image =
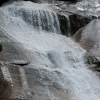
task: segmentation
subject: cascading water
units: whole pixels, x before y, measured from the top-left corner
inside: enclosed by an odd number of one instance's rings
[[[95,0],[90,0],[86,1],[88,0],[83,0],[83,1],[76,4],[76,8],[80,11],[85,13],[84,14],[88,16],[89,15],[93,15],[98,17],[99,16],[100,8],[100,1],[98,0],[93,1]]]
[[[61,34],[59,24],[58,18],[56,13],[52,11],[49,10],[39,9],[40,8],[36,9],[35,7],[31,8],[27,9],[29,10],[25,9],[19,7],[18,9],[16,6],[12,8],[8,7],[8,11],[11,13],[13,13],[12,16],[13,17],[17,17],[15,16],[20,17],[20,16],[24,18],[21,18],[30,25],[31,25],[31,29],[32,27],[33,29],[39,31],[37,32],[43,31],[52,32],[53,33],[57,33]],[[15,11],[16,9],[16,13]]]
[[[70,19],[69,19],[69,16],[66,16],[66,19],[67,19],[67,29],[66,30],[68,31],[66,33],[68,33],[66,34],[68,37],[71,37],[71,29],[70,29]],[[67,34],[68,34],[68,35]]]
[[[33,96],[34,97],[30,100],[100,100],[99,92],[100,90],[100,81],[96,74],[86,68],[83,58],[86,51],[81,48],[78,44],[74,43],[71,39],[56,33],[61,33],[60,31],[60,27],[57,15],[56,13],[51,11],[46,5],[35,4],[31,2],[27,2],[23,1],[20,2],[15,2],[11,4],[7,5],[6,5],[0,8],[0,31],[5,30],[5,34],[12,40],[21,44],[23,48],[29,50],[28,55],[30,59],[31,63],[28,67],[21,67],[20,70],[22,81],[26,82],[22,84],[24,88],[24,92],[26,90],[25,94],[30,95],[32,90]],[[29,74],[30,72],[32,76],[32,79],[30,79]],[[32,54],[29,56],[30,52]],[[26,78],[25,76],[24,74],[26,74]],[[17,96],[19,95],[21,94],[17,94]],[[43,10],[46,9],[48,10]]]
[[[48,0],[49,5],[50,4],[54,4],[55,0]]]

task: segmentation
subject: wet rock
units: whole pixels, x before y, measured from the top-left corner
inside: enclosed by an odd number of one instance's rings
[[[70,28],[71,32],[71,37],[73,35],[80,29],[89,23],[95,18],[91,16],[86,17],[79,15],[74,14],[76,15],[71,15],[69,16],[70,22],[70,26],[71,30]]]
[[[39,2],[39,0],[22,0],[25,1],[30,1],[35,2]]]
[[[91,53],[87,52],[84,57],[86,65],[87,64],[89,64],[88,68],[89,66],[89,70],[90,69],[94,71],[100,72],[100,61],[97,57],[92,55]]]
[[[71,36],[77,32],[81,27],[85,26],[84,21],[85,20],[81,18],[81,20],[79,16],[80,15],[67,15],[67,17],[63,15],[58,14],[60,15],[58,15],[60,25],[61,33],[66,36],[68,36],[68,37]],[[69,34],[70,34],[71,35],[69,35]]]
[[[2,45],[0,43],[0,51],[2,51]]]
[[[85,99],[91,99],[91,94],[92,91],[90,85],[90,81],[88,84],[88,81],[84,79],[86,75],[87,78],[88,73],[84,71],[81,73],[81,70],[84,70],[84,68],[77,68],[77,69],[72,66],[67,68],[67,64],[69,63],[73,64],[74,57],[71,61],[70,57],[74,56],[72,52],[71,55],[69,53],[69,60],[67,63],[67,57],[66,57],[66,61],[64,67],[66,64],[66,68],[63,69],[63,61],[65,61],[63,58],[62,60],[62,56],[58,57],[60,56],[52,57],[56,55],[55,52],[50,56],[49,55],[49,60],[47,57],[45,53],[44,52],[45,58],[44,56],[40,56],[42,55],[41,50],[42,49],[37,47],[39,46],[34,45],[32,45],[36,48],[38,48],[38,50],[32,49],[32,53],[31,54],[31,50],[27,52],[27,50],[26,48],[24,53],[24,46],[21,47],[20,42],[18,42],[16,41],[16,37],[14,34],[14,38],[11,38],[14,32],[16,32],[16,33],[16,35],[20,37],[21,33],[19,35],[17,32],[19,32],[20,29],[18,27],[18,31],[16,31],[14,30],[9,38],[13,40],[11,42],[3,41],[4,49],[0,56],[1,56],[0,60],[1,60],[13,63],[7,67],[10,77],[11,75],[10,79],[12,80],[14,88],[12,91],[12,93],[9,100],[11,99],[14,100],[21,100],[19,99],[25,100],[53,100],[51,99],[60,100],[72,100]],[[67,40],[58,37],[59,41],[63,41],[61,45],[54,45],[53,47],[55,48],[59,46],[62,46],[64,42],[65,44],[65,48],[67,45]],[[89,86],[88,90],[86,90],[86,97],[84,97],[85,95],[84,93],[81,98],[79,95],[79,93],[84,91],[84,87],[85,81],[87,87]],[[54,59],[54,63],[59,66],[60,64],[61,68],[60,66],[61,69],[51,67]],[[28,64],[27,61],[28,60],[30,59],[26,58],[29,57],[33,63],[33,65],[23,66]],[[40,48],[42,45],[48,46],[49,41],[47,41],[47,44],[48,45],[42,44],[41,45],[41,40],[39,37],[40,41],[39,40],[40,46],[39,44]],[[62,74],[55,72],[55,70],[60,71]],[[35,55],[34,51],[35,52],[39,52],[39,54]],[[24,32],[24,34],[27,33],[27,28]],[[80,78],[78,79],[77,77],[79,74],[80,73]],[[44,38],[42,39],[44,42],[42,43],[45,43],[46,41],[43,40],[45,40]],[[23,61],[21,61],[19,60],[22,59],[27,59]],[[8,37],[9,31],[7,34],[5,33],[2,34],[6,34]],[[74,45],[69,44],[72,48],[73,46]],[[78,46],[75,50],[79,50]],[[92,99],[95,100],[95,95]],[[15,25],[16,29],[17,29],[16,23]],[[28,35],[28,33],[26,37],[29,38]],[[47,52],[49,48],[45,50]],[[71,50],[74,52],[74,49],[74,48]],[[22,49],[23,52],[22,53],[20,49]],[[77,58],[77,54],[76,54],[75,58]],[[37,57],[37,62],[35,62],[35,61]],[[45,67],[46,63],[48,67]],[[93,84],[93,87],[97,86]],[[18,40],[21,39],[23,38],[18,38]],[[88,91],[90,94],[87,95]],[[37,40],[33,42],[36,42],[37,44]],[[56,40],[54,42],[50,42],[53,44]],[[54,49],[52,48],[50,46],[50,49]],[[68,49],[72,49],[71,48],[68,47]],[[43,51],[46,49],[44,47]],[[77,63],[74,64],[76,64],[78,63],[78,61],[76,61]],[[20,19],[18,22],[20,23]],[[9,29],[7,26],[7,30]],[[83,76],[81,76],[81,74],[83,74]],[[88,77],[89,79],[92,77]],[[24,25],[20,25],[23,26],[24,28]],[[45,39],[47,40],[49,38]],[[56,43],[59,44],[59,42]],[[79,53],[77,52],[75,52],[75,53]],[[79,62],[79,64],[80,64],[80,60]],[[34,37],[36,34],[33,36]],[[4,36],[7,38],[5,35]],[[50,40],[51,41],[52,41],[52,39]],[[28,48],[29,49],[30,45]],[[27,57],[26,56],[24,55],[27,55]],[[81,60],[80,58],[78,59]],[[71,70],[68,69],[70,68]],[[64,69],[64,72],[61,71],[63,71]],[[94,81],[96,80],[91,80]],[[50,61],[51,59],[51,63]],[[62,65],[61,63],[62,61]],[[78,69],[78,73],[77,71]],[[77,82],[76,80],[77,78]],[[74,87],[75,85],[75,89]],[[78,90],[79,88],[79,92]],[[77,94],[76,92],[77,90]]]
[[[99,19],[95,19],[93,20],[88,24],[84,27],[80,29],[80,30],[75,33],[76,34],[72,36],[72,39],[76,42],[80,44],[80,46],[82,46],[85,50],[90,51],[98,51],[100,47],[100,41],[99,37],[100,37],[99,31],[99,27],[100,25],[99,24],[100,20]]]
[[[94,16],[87,16],[87,17],[76,14],[70,13],[72,12],[67,12],[67,14],[63,15],[62,14],[58,14],[59,21],[60,25],[61,33],[64,35],[69,36],[67,37],[72,36],[78,31],[78,30],[84,27],[88,24],[94,19],[96,19],[96,17]],[[66,15],[68,16],[65,16]]]
[[[60,25],[61,33],[64,35],[69,36],[70,30],[70,23],[68,18],[63,15],[58,14],[60,15],[58,15]]]
[[[99,65],[100,61],[94,56],[93,56],[89,53],[90,54],[86,53],[84,57],[86,63],[89,64],[94,64]]]
[[[58,1],[63,1],[71,3],[76,3],[82,0],[60,0]]]

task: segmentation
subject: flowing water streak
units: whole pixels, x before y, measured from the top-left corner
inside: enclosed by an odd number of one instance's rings
[[[31,22],[29,23],[33,25],[34,29],[36,29],[37,28],[40,34],[41,30],[50,32],[55,33],[61,33],[60,29],[59,20],[57,14],[55,12],[43,10],[38,10],[38,9],[34,11],[33,10],[32,15],[30,12],[30,16],[32,16],[32,19],[30,19]]]
[[[70,25],[70,21],[69,16],[65,15],[67,22],[67,30],[66,28],[67,32],[67,36],[70,37],[71,37],[71,32]]]

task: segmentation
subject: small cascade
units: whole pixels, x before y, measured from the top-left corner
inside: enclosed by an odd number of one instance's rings
[[[49,5],[50,4],[54,4],[56,0],[48,0]]]
[[[16,17],[23,18],[21,19],[28,23],[31,27],[33,29],[39,32],[37,33],[40,33],[40,31],[46,31],[48,32],[61,34],[59,21],[58,16],[56,13],[50,10],[47,9],[49,8],[41,9],[38,8],[37,10],[36,8],[32,9],[31,8],[29,9],[25,8],[27,9],[23,8],[25,9],[19,7],[19,8],[15,6],[16,7],[10,7],[12,8],[8,7],[8,13],[9,11],[12,16],[12,17]],[[33,7],[35,5],[34,3]],[[48,10],[45,10],[46,9]]]
[[[66,16],[68,25],[67,26],[67,33],[68,35],[66,36],[71,37],[71,32],[70,25],[70,21],[69,16]]]
[[[33,24],[33,28],[38,30],[41,31],[45,31],[53,33],[60,33],[59,21],[56,13],[50,11],[40,10],[34,10],[33,9],[32,14],[29,14],[28,12],[28,16],[32,16],[30,19],[30,24]]]
[[[71,29],[70,25],[70,21],[69,16],[65,15],[64,16],[60,15],[58,15],[60,25],[61,33],[66,36],[70,37],[71,35],[71,30],[70,27]]]

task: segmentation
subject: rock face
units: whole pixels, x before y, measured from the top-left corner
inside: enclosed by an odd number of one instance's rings
[[[88,51],[86,54],[85,59],[90,69],[94,70],[92,71],[100,72],[100,52],[99,54],[100,46],[100,40],[99,42],[100,33],[99,26],[100,26],[99,24],[100,20],[94,17],[91,18],[93,18],[91,22],[86,25],[86,26],[82,28],[78,31],[75,33],[77,34],[75,34],[71,37],[75,42],[79,43],[81,47],[82,47],[87,51]]]
[[[58,15],[60,25],[60,29],[62,34],[69,37],[70,35],[71,37],[70,30],[70,22],[68,14],[67,17],[63,15]]]
[[[83,28],[78,31],[72,38],[77,42],[80,43],[81,46],[88,51],[92,50],[96,50],[97,49],[98,51],[100,43],[99,38],[100,37],[99,30],[99,22],[100,20],[98,19],[93,19],[95,20],[91,21],[91,23],[90,23]]]
[[[88,16],[86,17],[81,15],[77,15],[72,13],[68,13],[70,14],[63,16],[65,15],[58,15],[59,20],[60,24],[61,33],[64,35],[68,36],[68,37],[72,36],[79,30],[84,27],[88,24],[93,20],[96,19],[94,16]],[[76,38],[78,38],[77,35]]]

